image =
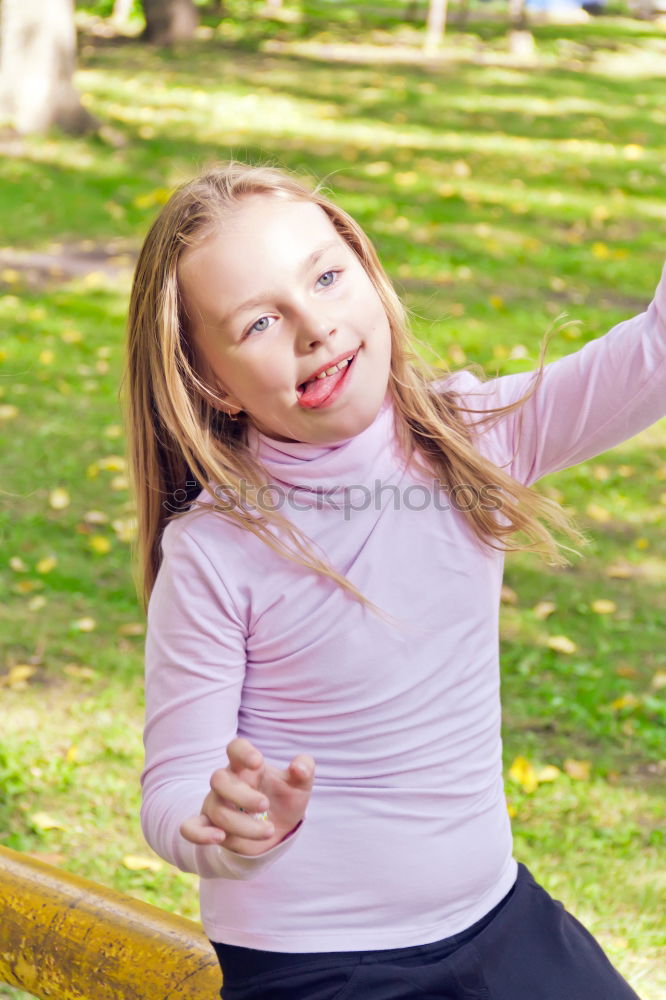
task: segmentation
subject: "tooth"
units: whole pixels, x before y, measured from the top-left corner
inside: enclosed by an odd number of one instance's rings
[[[305,386],[316,379],[323,379],[333,374],[338,371],[342,370],[350,363],[353,358],[353,354],[336,365],[315,376],[306,382]]]

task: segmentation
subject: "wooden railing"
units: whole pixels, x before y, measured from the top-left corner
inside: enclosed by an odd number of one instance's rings
[[[195,923],[19,853],[0,846],[0,982],[22,989],[43,1000],[214,1000],[219,996],[222,978],[217,960],[208,939]]]

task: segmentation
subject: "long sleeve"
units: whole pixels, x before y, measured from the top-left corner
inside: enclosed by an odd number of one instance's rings
[[[192,536],[177,522],[167,525],[163,540],[163,560],[149,605],[145,660],[146,684],[145,764],[141,779],[143,796],[141,818],[145,838],[158,854],[182,870],[196,873],[205,878],[247,879],[274,862],[287,851],[297,837],[299,828],[281,843],[258,857],[245,857],[218,845],[197,846],[184,839],[178,830],[183,820],[200,812],[213,771],[228,764],[226,745],[236,736],[238,712],[245,670],[245,622],[214,566]]]
[[[547,365],[539,388],[526,403],[499,421],[493,429],[498,455],[503,458],[507,472],[529,486],[542,477],[594,457],[639,433],[666,415],[666,264],[655,296],[645,312],[618,324],[603,336],[588,343],[580,350]],[[482,409],[509,404],[520,398],[531,386],[534,372],[497,377],[482,383],[469,373],[461,373],[456,389],[464,394],[468,405]]]

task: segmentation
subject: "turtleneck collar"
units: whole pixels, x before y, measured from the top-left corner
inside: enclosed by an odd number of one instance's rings
[[[259,431],[251,424],[248,428],[248,445],[251,455],[265,467],[273,480],[289,486],[299,486],[306,490],[321,488],[331,491],[347,488],[351,484],[363,484],[370,477],[384,478],[392,466],[390,460],[385,468],[380,456],[387,454],[394,437],[394,407],[388,391],[375,420],[363,431],[352,437],[329,444],[318,444],[296,441],[282,441],[271,438]]]

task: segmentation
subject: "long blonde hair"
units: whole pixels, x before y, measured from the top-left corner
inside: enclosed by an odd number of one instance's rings
[[[554,539],[547,524],[583,544],[587,541],[558,504],[520,483],[486,458],[473,445],[472,424],[463,414],[481,413],[474,425],[497,421],[524,403],[537,389],[543,373],[545,341],[542,346],[538,371],[528,391],[516,403],[483,411],[462,405],[454,391],[433,392],[432,383],[443,375],[417,356],[404,309],[367,236],[353,219],[318,190],[311,191],[295,177],[277,168],[230,162],[213,167],[175,191],[154,222],[140,251],[130,300],[126,362],[123,389],[131,474],[137,504],[139,588],[147,605],[161,561],[160,548],[164,526],[192,500],[192,483],[219,499],[220,488],[225,496],[224,516],[259,537],[276,552],[335,581],[365,605],[378,609],[316,551],[317,545],[277,511],[252,502],[260,488],[270,482],[267,471],[252,456],[247,446],[247,414],[232,419],[214,405],[214,391],[204,380],[190,339],[178,284],[178,264],[183,251],[204,241],[223,223],[227,211],[245,197],[256,194],[314,203],[324,211],[341,237],[357,255],[380,296],[389,321],[392,340],[389,389],[394,406],[395,430],[403,456],[450,491],[467,490],[477,496],[491,484],[501,491],[501,517],[487,505],[476,503],[460,508],[480,543],[501,551],[535,550],[555,566],[569,563],[561,550],[573,551]],[[528,541],[508,540],[521,531]],[[239,501],[242,494],[250,501],[246,507]]]

